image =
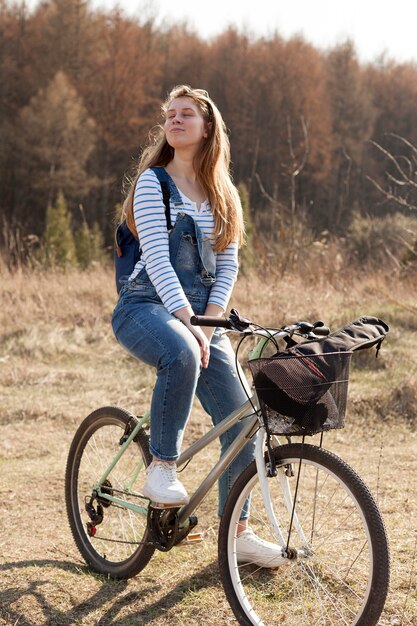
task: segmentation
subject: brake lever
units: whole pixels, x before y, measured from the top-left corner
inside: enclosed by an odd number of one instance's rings
[[[300,323],[299,321],[297,332],[303,335],[307,335],[311,333],[314,330],[315,326],[314,324],[302,321]]]
[[[249,328],[252,322],[248,319],[241,317],[239,313],[236,309],[232,309],[230,313],[229,320],[233,328],[239,332],[243,332]]]

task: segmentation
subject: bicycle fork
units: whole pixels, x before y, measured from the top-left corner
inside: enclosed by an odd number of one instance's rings
[[[283,535],[275,514],[273,502],[268,483],[270,479],[268,479],[264,456],[265,428],[260,428],[256,437],[255,454],[256,463],[258,478],[265,508],[269,521],[283,550],[283,563],[295,558],[306,558],[312,554],[309,544],[306,538],[296,512],[296,503],[293,499],[285,467],[281,466],[277,467],[277,473],[284,504],[292,521],[293,526],[303,547],[303,548],[295,550],[290,549]],[[288,528],[289,535],[292,528]]]

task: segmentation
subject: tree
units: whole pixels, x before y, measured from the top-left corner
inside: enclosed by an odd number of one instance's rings
[[[399,267],[410,265],[416,267],[417,255],[417,231],[415,217],[403,226],[401,233],[395,232],[394,224],[406,219],[407,214],[416,215],[417,209],[417,146],[403,137],[393,133],[386,133],[387,143],[396,142],[398,150],[394,153],[374,141],[370,142],[384,158],[387,165],[383,182],[377,181],[368,175],[368,179],[382,196],[384,203],[390,212],[395,213],[394,220],[392,215],[384,216],[377,221],[379,225],[388,222],[388,236],[380,247],[384,252],[389,244],[389,239],[394,242],[395,249],[401,251],[401,257],[399,261],[393,253],[389,254]],[[404,215],[398,214],[398,208]],[[375,246],[375,236],[372,239]]]
[[[253,226],[250,213],[249,194],[246,186],[242,181],[238,186],[239,197],[241,201],[245,228],[245,242],[239,256],[240,262],[240,267],[243,273],[247,272],[256,265],[255,258],[255,254],[253,246]]]
[[[366,69],[365,77],[375,113],[374,131],[372,137],[377,142],[384,142],[384,146],[391,150],[391,145],[395,146],[397,142],[393,135],[388,137],[386,133],[392,133],[403,137],[415,145],[417,144],[417,128],[415,111],[417,95],[417,65],[410,63],[399,64],[392,62],[384,62],[379,65],[371,66]]]
[[[0,207],[7,219],[9,226],[19,223],[19,212],[16,210],[22,195],[22,182],[17,180],[16,171],[19,161],[20,151],[17,145],[17,139],[19,135],[19,111],[23,104],[26,104],[33,93],[33,75],[28,69],[28,64],[31,58],[31,39],[28,27],[28,12],[25,3],[13,4],[0,0],[0,199]]]
[[[90,223],[96,220],[105,232],[109,224],[109,213],[120,198],[121,181],[124,173],[132,164],[132,157],[138,155],[140,147],[144,143],[150,127],[157,119],[160,98],[159,75],[159,60],[161,53],[158,49],[152,15],[142,24],[126,18],[119,9],[115,10],[103,20],[96,19],[94,26],[97,39],[93,57],[89,60],[90,78],[80,84],[80,91],[89,110],[94,112],[95,128],[97,144],[93,166],[96,178],[99,182],[88,199],[89,215]]]
[[[393,133],[389,133],[387,137],[392,140],[397,140],[401,148],[402,153],[399,155],[392,153],[384,147],[373,141],[371,142],[385,158],[389,167],[385,173],[386,185],[382,184],[370,177],[367,177],[383,195],[386,201],[403,209],[408,209],[412,211],[417,211],[417,147],[403,137],[397,135]]]
[[[82,269],[86,269],[94,263],[103,263],[105,259],[104,244],[103,234],[98,224],[94,223],[92,228],[90,228],[85,217],[84,211],[81,206],[83,220],[76,234],[75,241],[76,254],[78,264]]]
[[[223,81],[229,91],[229,100],[240,113],[231,115],[232,147],[237,157],[235,168],[240,180],[247,182],[252,205],[263,211],[274,212],[282,223],[281,214],[287,211],[294,216],[299,207],[310,205],[317,195],[317,187],[328,174],[330,163],[329,153],[330,113],[327,99],[324,69],[320,54],[298,37],[286,42],[276,35],[268,40],[246,41],[247,52],[234,67],[234,73],[240,78]],[[294,173],[299,168],[293,163],[302,160],[306,150],[306,130],[308,126],[308,160],[298,178],[296,193],[294,189]],[[262,186],[253,182],[255,178],[262,181]],[[267,205],[262,206],[263,197],[267,199]],[[235,120],[239,120],[239,128],[235,124]],[[276,218],[271,215],[270,224]],[[276,228],[275,237],[280,234]]]
[[[81,81],[91,79],[91,58],[97,46],[95,20],[89,8],[89,0],[50,0],[38,4],[30,20],[31,31],[32,67],[38,86],[46,86],[52,76],[61,71],[65,73],[73,83],[79,85]]]
[[[22,132],[22,141],[26,158],[26,171],[36,168],[36,177],[33,181],[34,187],[41,191],[47,205],[51,205],[55,200],[60,189],[67,198],[82,198],[95,182],[87,174],[88,159],[94,147],[95,138],[94,131],[95,125],[88,113],[80,97],[63,72],[59,71],[55,76],[46,89],[41,89],[22,110],[20,116]]]
[[[372,140],[368,145],[366,167],[366,175],[368,180],[381,180],[385,170],[394,177],[398,174],[398,170],[393,160],[386,156],[398,157],[401,163],[407,168],[406,159],[413,159],[413,150],[398,138],[403,138],[415,147],[417,143],[417,129],[415,109],[417,97],[417,66],[413,64],[397,64],[391,61],[387,62],[382,58],[380,64],[371,66],[366,69],[366,78],[376,115]],[[395,202],[381,202],[381,196],[376,187],[368,186],[367,195],[374,214],[382,215],[387,212],[391,212]],[[375,146],[381,146],[384,150],[375,150]]]
[[[332,113],[332,138],[333,142],[332,157],[332,175],[329,181],[329,192],[326,204],[331,212],[324,225],[332,230],[340,230],[348,224],[353,213],[355,202],[360,196],[362,160],[365,144],[372,134],[374,118],[375,116],[370,96],[352,42],[348,41],[331,50],[327,58],[328,92]]]
[[[68,210],[64,195],[61,190],[57,197],[56,204],[48,206],[46,214],[45,242],[44,247],[46,264],[50,266],[66,267],[71,266],[76,264],[76,251],[71,226],[71,216]]]

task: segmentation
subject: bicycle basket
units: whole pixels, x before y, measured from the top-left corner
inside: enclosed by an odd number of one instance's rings
[[[337,428],[343,428],[346,409],[347,393],[351,352],[347,351],[305,356],[285,353],[280,353],[272,357],[252,360],[248,363],[252,373],[254,385],[258,396],[263,417],[271,433],[281,435],[311,435],[326,430]]]

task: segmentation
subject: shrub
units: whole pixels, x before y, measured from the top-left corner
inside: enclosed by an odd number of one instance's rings
[[[97,223],[94,223],[92,228],[89,227],[87,222],[84,218],[81,226],[76,235],[75,240],[77,262],[81,269],[87,269],[94,262],[102,263],[105,261],[104,240],[103,235]]]
[[[255,252],[253,248],[253,226],[250,211],[249,196],[247,188],[244,183],[239,183],[238,190],[242,206],[244,222],[245,223],[246,237],[245,243],[242,248],[239,255],[240,267],[243,273],[246,273],[255,266]]]
[[[44,250],[46,265],[51,266],[68,267],[76,264],[76,250],[71,225],[71,217],[63,193],[59,191],[55,206],[49,205],[46,214],[46,221]]]
[[[387,267],[399,269],[412,260],[412,253],[417,237],[417,219],[397,213],[393,215],[380,217],[363,216],[356,214],[348,231],[346,245],[350,260],[360,265]]]

